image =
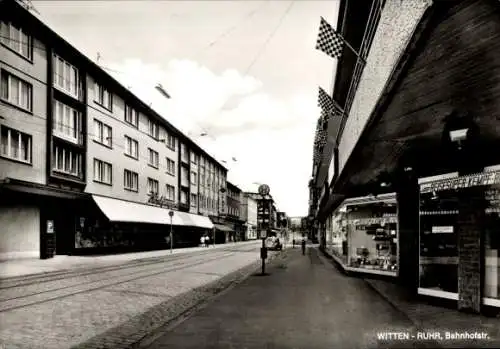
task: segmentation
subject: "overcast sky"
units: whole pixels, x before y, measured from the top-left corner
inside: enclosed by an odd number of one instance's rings
[[[40,13],[40,18],[83,53],[96,61],[99,52],[99,64],[169,121],[188,135],[215,158],[226,161],[229,169],[228,180],[247,191],[256,191],[258,182],[268,184],[279,208],[291,216],[307,215],[308,183],[312,168],[312,144],[319,111],[317,105],[318,84],[330,91],[335,60],[314,49],[321,15],[335,27],[339,1],[275,1],[33,1],[34,6]],[[153,88],[160,83],[173,98],[168,101]]]

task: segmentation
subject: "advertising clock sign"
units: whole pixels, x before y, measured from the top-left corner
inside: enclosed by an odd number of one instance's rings
[[[270,190],[269,186],[265,184],[263,184],[259,186],[258,191],[260,195],[265,196],[269,194]]]

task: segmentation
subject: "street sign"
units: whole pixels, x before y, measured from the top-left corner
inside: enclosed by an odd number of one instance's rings
[[[263,184],[259,186],[258,191],[260,195],[265,196],[269,194],[270,190],[269,186],[265,184]]]
[[[259,235],[261,239],[265,239],[267,236],[267,229],[260,229],[259,231]]]

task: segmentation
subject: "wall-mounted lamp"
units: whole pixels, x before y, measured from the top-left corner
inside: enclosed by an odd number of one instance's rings
[[[458,148],[460,149],[462,145],[462,142],[466,140],[467,138],[469,129],[467,128],[462,128],[464,129],[452,130],[449,132],[450,140],[453,142],[458,144]]]
[[[409,167],[406,167],[404,168],[404,172],[410,172],[414,169],[413,168],[408,166]]]
[[[382,187],[388,187],[391,185],[389,183],[385,182],[381,182],[380,185]]]

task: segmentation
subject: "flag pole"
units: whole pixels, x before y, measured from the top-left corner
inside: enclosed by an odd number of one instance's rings
[[[342,34],[338,33],[337,33],[342,39],[345,44],[358,58],[363,64],[366,64],[366,61],[360,56],[359,52],[355,50],[343,36]]]

